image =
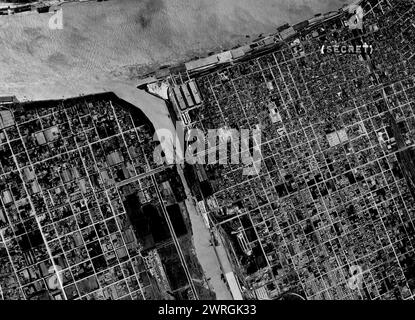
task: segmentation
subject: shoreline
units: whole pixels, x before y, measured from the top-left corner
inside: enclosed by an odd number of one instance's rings
[[[86,65],[92,70],[83,70],[81,66],[76,69],[72,70],[66,56],[60,57],[63,62],[59,60],[56,66],[52,67],[48,64],[34,65],[37,69],[31,79],[27,80],[14,81],[11,85],[4,87],[0,84],[0,95],[14,95],[23,102],[66,99],[84,95],[96,94],[106,92],[112,92],[119,98],[140,109],[151,122],[156,130],[161,129],[167,129],[174,133],[176,131],[165,101],[137,88],[140,76],[131,75],[135,69],[142,69],[149,68],[153,62],[155,67],[168,64],[166,61],[174,61],[173,65],[182,64],[193,59],[188,57],[198,50],[194,47],[185,51],[187,52],[174,53],[175,56],[181,56],[180,62],[172,58],[168,59],[162,55],[142,64],[104,65],[105,58],[90,66],[87,60]],[[220,259],[214,249],[209,247],[207,243],[208,239],[201,237],[202,233],[206,235],[209,231],[204,224],[201,216],[197,216],[197,212],[188,212],[192,219],[192,230],[195,235],[196,230],[200,231],[200,236],[193,239],[194,249],[198,248],[199,253],[197,256],[203,270],[214,286],[221,293],[215,292],[219,298],[226,299],[230,297],[230,293],[216,272],[222,263],[217,264],[211,263],[216,259]],[[199,51],[204,52],[205,57],[209,52],[220,48],[224,49],[225,41],[219,46],[213,42],[203,47],[199,47]],[[255,36],[245,37],[239,34],[238,47],[241,40],[246,39],[242,45],[255,41]],[[79,57],[76,46],[70,49],[76,53],[68,57],[76,62]],[[78,6],[77,2],[64,2],[63,5]],[[44,71],[48,77],[44,79],[36,79],[36,73],[40,78]],[[101,47],[91,49],[92,53],[100,52]],[[20,73],[31,72],[22,68]],[[52,74],[56,70],[65,74]],[[232,266],[226,266],[227,271],[232,270]],[[173,145],[171,140],[170,147],[173,151]],[[77,75],[77,70],[84,73]],[[148,58],[143,54],[143,60]],[[125,62],[130,58],[125,56]],[[82,31],[78,36],[83,36]],[[65,49],[66,42],[62,45]],[[68,76],[64,71],[69,71]],[[225,250],[222,246],[219,250]],[[25,19],[23,14],[21,20]],[[67,53],[59,47],[62,52]],[[89,2],[79,2],[84,4]],[[224,253],[220,251],[222,257]],[[13,52],[14,48],[9,51]],[[15,24],[15,20],[11,24]],[[111,50],[110,46],[107,50]]]

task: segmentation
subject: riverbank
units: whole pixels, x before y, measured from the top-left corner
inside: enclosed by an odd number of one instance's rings
[[[231,300],[232,296],[226,283],[223,274],[227,272],[230,267],[229,261],[226,265],[226,270],[223,270],[223,263],[220,261],[211,238],[210,231],[205,224],[203,217],[199,214],[197,210],[182,170],[179,165],[178,171],[182,181],[188,198],[185,202],[189,215],[192,227],[193,241],[196,254],[211,288],[215,292],[217,300]]]

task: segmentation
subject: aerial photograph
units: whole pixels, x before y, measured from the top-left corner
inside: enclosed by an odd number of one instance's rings
[[[379,300],[415,300],[415,81],[415,0],[0,0],[0,300],[155,300],[158,316],[178,315],[186,318],[196,315],[255,315],[258,303],[283,305],[286,300]],[[197,310],[190,300],[204,301]]]

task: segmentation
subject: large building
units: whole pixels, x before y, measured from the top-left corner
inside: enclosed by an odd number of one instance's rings
[[[259,292],[261,297],[278,298],[287,291],[311,299],[412,299],[415,295],[415,184],[414,180],[415,88],[415,2],[400,0],[371,0],[361,2],[365,13],[363,30],[348,28],[343,22],[349,18],[346,10],[285,30],[273,47],[258,47],[238,61],[205,69],[201,72],[189,71],[171,75],[168,80],[176,86],[190,82],[196,83],[203,100],[200,105],[184,112],[177,110],[189,127],[205,130],[223,128],[261,130],[262,138],[259,144],[261,151],[261,166],[257,175],[243,175],[244,164],[203,165],[208,178],[191,185],[199,203],[204,202],[214,229],[220,231],[227,241],[228,249],[246,297]],[[375,49],[370,56],[363,54],[326,54],[320,49],[327,44],[359,44],[372,43]],[[350,270],[362,270],[358,276]],[[361,280],[354,285],[354,278]]]
[[[194,284],[192,279],[198,279],[201,273],[190,245],[184,245],[189,236],[182,216],[187,214],[181,203],[184,199],[182,187],[175,171],[166,167],[158,167],[153,160],[153,126],[139,109],[125,103],[111,93],[59,101],[45,101],[21,104],[15,103],[1,109],[0,148],[0,298],[7,299],[184,299],[205,295],[206,289]],[[168,227],[170,216],[174,219],[173,230]],[[164,192],[165,185],[172,186]]]

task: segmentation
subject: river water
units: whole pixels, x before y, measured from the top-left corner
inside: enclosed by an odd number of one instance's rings
[[[310,17],[316,13],[337,9],[348,0],[222,0],[112,0],[103,2],[71,3],[63,5],[63,30],[50,30],[48,26],[52,14],[24,14],[12,16],[0,16],[0,95],[16,95],[21,101],[58,99],[109,91],[141,109],[157,129],[167,129],[174,133],[174,128],[164,101],[135,88],[137,72],[148,66],[155,66],[180,61],[215,50],[220,50],[241,43],[262,33],[270,33],[286,22],[294,23]],[[196,253],[211,286],[219,299],[232,299],[226,284],[222,281],[220,264],[227,272],[231,269],[223,247],[219,247],[216,252],[210,244],[210,233],[191,201],[186,201],[192,225]]]

